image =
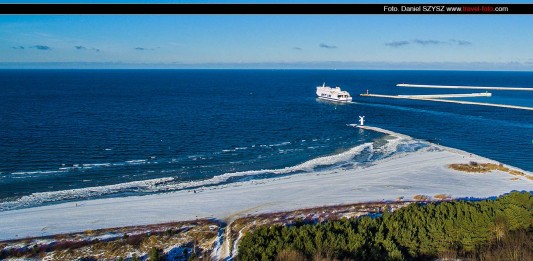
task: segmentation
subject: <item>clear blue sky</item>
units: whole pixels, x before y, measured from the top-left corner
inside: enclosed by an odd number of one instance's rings
[[[1,15],[0,20],[0,68],[216,68],[319,68],[394,69],[525,70],[533,71],[533,15]],[[315,1],[300,1],[308,3]]]

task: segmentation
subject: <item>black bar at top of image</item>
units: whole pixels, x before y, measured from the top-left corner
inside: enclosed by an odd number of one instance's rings
[[[533,4],[0,4],[0,14],[533,14]]]

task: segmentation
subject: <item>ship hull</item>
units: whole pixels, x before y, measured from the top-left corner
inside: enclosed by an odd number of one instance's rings
[[[351,97],[349,98],[343,99],[339,99],[324,97],[319,96],[318,99],[324,100],[328,101],[337,102],[347,103],[352,102],[352,98]]]

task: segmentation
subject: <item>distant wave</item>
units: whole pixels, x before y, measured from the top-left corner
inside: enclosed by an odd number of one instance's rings
[[[24,171],[12,172],[11,175],[30,175],[41,174],[45,174],[60,173],[69,171],[63,168],[59,168],[58,170],[49,170],[31,171]]]
[[[220,151],[211,153],[212,155],[197,154],[185,156],[178,158],[161,159],[163,162],[155,161],[155,156],[148,157],[144,159],[135,159],[118,162],[85,163],[64,165],[63,163],[58,169],[32,170],[17,171],[10,173],[3,173],[6,174],[10,174],[5,177],[17,178],[18,179],[39,177],[40,175],[53,174],[63,174],[68,173],[71,171],[82,171],[103,168],[109,168],[125,166],[133,166],[149,164],[156,164],[160,163],[169,164],[180,162],[183,160],[191,160],[195,161],[199,160],[212,159],[217,155],[230,152],[244,151],[250,149],[257,149],[259,148],[273,150],[271,149],[276,148],[280,154],[286,154],[288,153],[301,151],[304,149],[280,149],[294,143],[290,141],[286,141],[270,144],[261,144],[248,146],[234,147],[230,149],[224,149]],[[309,146],[308,149],[316,149],[326,147],[319,145]],[[320,139],[313,139],[312,142],[317,141]],[[306,140],[302,140],[303,143]]]
[[[92,164],[82,164],[83,167],[103,167],[112,166],[112,164],[110,163],[94,163]]]
[[[291,144],[291,142],[282,142],[280,143],[268,145],[270,147],[274,147],[283,146]]]
[[[151,162],[146,159],[139,159],[135,160],[128,160],[123,162],[107,163],[91,163],[73,164],[67,167],[64,163],[61,167],[51,170],[43,170],[21,171],[16,171],[9,174],[13,175],[26,175],[29,177],[33,177],[37,175],[49,174],[66,173],[72,170],[85,170],[97,168],[133,165],[137,165],[153,163],[158,163],[156,162]]]
[[[129,160],[125,162],[132,165],[144,164],[148,161],[144,159],[139,159],[141,160]]]

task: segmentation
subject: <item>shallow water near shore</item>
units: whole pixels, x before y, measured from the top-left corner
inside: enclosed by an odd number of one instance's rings
[[[520,110],[421,101],[371,98],[357,95],[366,92],[394,95],[407,94],[452,93],[448,90],[434,90],[399,88],[394,85],[404,82],[423,84],[525,87],[533,87],[533,73],[525,72],[387,71],[279,70],[1,70],[0,75],[0,203],[3,210],[81,199],[135,195],[195,188],[254,179],[311,172],[331,168],[352,168],[378,159],[387,153],[376,154],[374,144],[385,136],[373,131],[356,129],[346,125],[356,123],[359,115],[365,115],[367,124],[405,134],[415,138],[463,150],[533,172],[533,112]],[[315,87],[324,83],[349,91],[354,98],[354,104],[338,104],[316,101]],[[493,91],[493,97],[469,100],[533,107],[533,92]],[[389,150],[390,154],[420,148],[403,146]],[[453,90],[453,93],[470,93],[470,90]]]

